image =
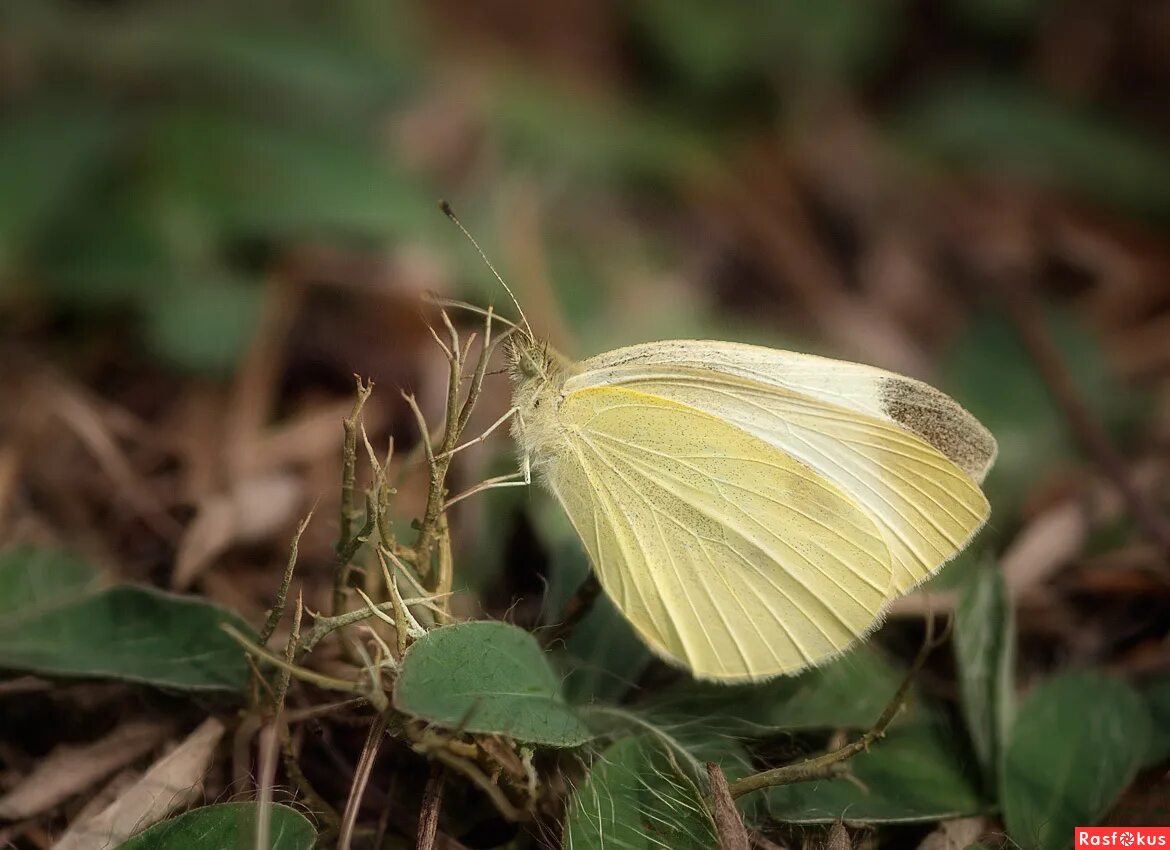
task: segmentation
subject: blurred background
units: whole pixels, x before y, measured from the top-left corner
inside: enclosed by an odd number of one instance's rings
[[[341,419],[352,406],[354,372],[377,382],[365,424],[377,447],[393,434],[402,457],[418,437],[397,389],[411,389],[438,423],[447,367],[428,331],[428,291],[516,313],[478,256],[435,206],[446,197],[513,287],[536,331],[576,359],[637,341],[677,337],[734,339],[864,361],[935,382],[979,416],[998,437],[1002,454],[988,484],[994,514],[976,549],[943,572],[934,588],[944,592],[984,557],[997,557],[1020,617],[1022,683],[1055,669],[1086,664],[1143,676],[1170,668],[1167,506],[1170,449],[1170,4],[1161,0],[818,0],[717,4],[697,0],[410,2],[403,0],[221,3],[5,1],[0,11],[0,540],[71,545],[121,578],[202,593],[257,622],[270,601],[292,528],[313,503],[319,507],[301,548],[308,607],[324,608],[334,542]],[[458,610],[536,624],[564,598],[586,565],[546,494],[512,489],[474,498],[456,511]],[[618,626],[579,635],[586,673],[575,685],[587,698],[646,673],[647,660]],[[454,477],[463,485],[515,468],[504,434],[462,457]],[[27,758],[102,721],[90,717],[50,729],[9,714]],[[507,377],[491,376],[476,416],[480,429],[509,407]],[[395,508],[407,528],[425,484],[406,472]],[[912,654],[919,632],[900,634],[895,616],[889,644]],[[916,594],[897,613],[923,610]]]

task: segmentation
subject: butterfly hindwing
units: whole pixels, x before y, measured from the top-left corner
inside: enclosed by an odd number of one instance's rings
[[[804,463],[724,419],[686,404],[626,386],[601,386],[566,393],[558,413],[565,441],[545,473],[589,552],[603,587],[647,642],[659,655],[690,668],[700,679],[747,680],[793,672],[839,653],[874,626],[888,595],[892,568],[885,537],[866,511],[839,486]]]

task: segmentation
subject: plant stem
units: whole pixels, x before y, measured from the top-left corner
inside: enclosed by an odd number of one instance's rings
[[[828,753],[794,764],[779,767],[750,775],[729,784],[729,790],[733,799],[764,788],[831,777],[840,774],[845,768],[844,762],[863,750],[867,750],[873,742],[885,736],[887,729],[901,708],[917,674],[921,670],[929,655],[936,645],[934,638],[933,619],[927,616],[927,634],[916,658],[899,688],[872,729],[856,740]]]

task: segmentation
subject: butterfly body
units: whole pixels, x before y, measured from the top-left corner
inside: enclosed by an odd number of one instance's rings
[[[582,541],[606,592],[656,654],[704,679],[745,682],[798,671],[836,656],[877,625],[888,602],[926,578],[962,549],[988,517],[988,505],[978,485],[995,457],[995,439],[950,398],[920,382],[860,365],[733,343],[682,340],[632,346],[572,364],[525,334],[512,337],[507,353],[514,382],[514,433],[523,461],[559,499]]]

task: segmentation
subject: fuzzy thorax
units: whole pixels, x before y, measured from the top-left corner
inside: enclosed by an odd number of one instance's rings
[[[557,411],[563,399],[563,385],[572,372],[570,363],[543,343],[523,334],[515,334],[508,340],[505,350],[509,371],[513,382],[513,406],[518,410],[512,421],[512,432],[522,458],[527,457],[536,468],[549,456],[549,448],[561,438],[561,429],[558,423]]]

